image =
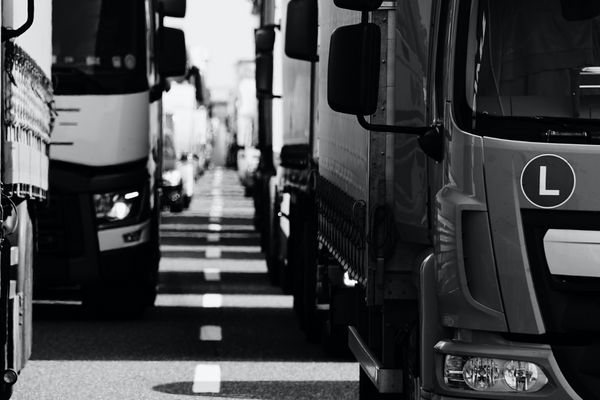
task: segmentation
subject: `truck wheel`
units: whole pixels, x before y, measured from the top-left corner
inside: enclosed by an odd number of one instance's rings
[[[101,284],[91,285],[86,287],[83,292],[83,306],[92,313],[105,318],[127,319],[140,317],[146,309],[147,297],[142,289],[129,285],[100,283]]]
[[[11,397],[13,393],[13,385],[1,384],[0,387],[0,400],[9,400]]]
[[[404,400],[416,400],[420,399],[420,388],[421,384],[419,375],[420,373],[420,366],[419,351],[420,347],[419,340],[419,326],[417,322],[410,330],[409,336],[402,348],[402,352],[404,353],[403,364]]]
[[[308,341],[314,343],[318,343],[320,339],[322,330],[322,325],[317,310],[317,288],[318,260],[317,258],[318,248],[316,226],[311,221],[304,224],[304,236],[303,241],[305,252],[303,259],[303,265],[302,269],[304,289],[303,290],[303,312],[305,333]]]
[[[183,200],[180,200],[170,205],[170,212],[175,213],[179,213],[183,211],[184,207],[184,205]]]

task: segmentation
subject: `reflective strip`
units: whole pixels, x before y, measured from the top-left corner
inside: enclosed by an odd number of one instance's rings
[[[136,225],[133,225],[111,229],[107,229],[98,231],[98,236],[99,250],[104,251],[132,247],[149,241],[150,235],[150,219],[144,222]],[[139,234],[139,240],[128,242],[125,241],[124,236],[130,234]]]
[[[19,247],[17,246],[12,246],[10,250],[10,261],[11,265],[18,265],[19,261]]]
[[[544,237],[544,248],[546,257],[551,274],[556,275],[584,277],[600,277],[600,231],[570,230],[549,229]]]

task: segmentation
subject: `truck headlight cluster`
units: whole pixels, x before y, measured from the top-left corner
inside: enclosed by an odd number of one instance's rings
[[[492,358],[445,355],[444,378],[446,384],[452,388],[488,392],[522,392],[531,393],[539,391],[548,383],[548,379],[541,368],[535,363],[524,361],[496,359]]]
[[[96,217],[99,224],[122,221],[132,216],[136,216],[141,208],[142,197],[140,191],[127,191],[123,192],[116,192],[97,194],[93,195]]]

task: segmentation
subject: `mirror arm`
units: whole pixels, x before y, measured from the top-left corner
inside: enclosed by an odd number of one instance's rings
[[[28,10],[28,14],[26,22],[22,26],[17,29],[11,29],[2,27],[1,32],[1,41],[4,42],[13,38],[19,37],[29,29],[32,25],[34,21],[34,0],[28,0],[27,4]]]
[[[412,134],[422,136],[428,132],[433,128],[427,127],[412,127],[389,125],[371,124],[361,115],[357,115],[357,119],[360,125],[365,129],[370,131],[379,132],[384,132],[404,134]]]
[[[365,129],[370,131],[388,133],[408,134],[417,135],[419,145],[425,154],[438,162],[442,162],[444,154],[442,127],[439,123],[429,127],[412,127],[389,125],[372,124],[366,121],[364,116],[358,115],[357,118],[360,125]]]
[[[268,25],[261,26],[261,28],[266,29],[271,29],[275,30],[276,29],[281,31],[281,25],[277,24],[266,24]]]

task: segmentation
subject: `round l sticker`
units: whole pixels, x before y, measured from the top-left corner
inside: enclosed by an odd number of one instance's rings
[[[541,208],[548,209],[559,207],[568,201],[574,193],[576,182],[576,177],[572,166],[563,158],[559,156],[551,154],[544,154],[536,157],[529,161],[524,168],[521,175],[521,188],[526,198],[534,205]]]

